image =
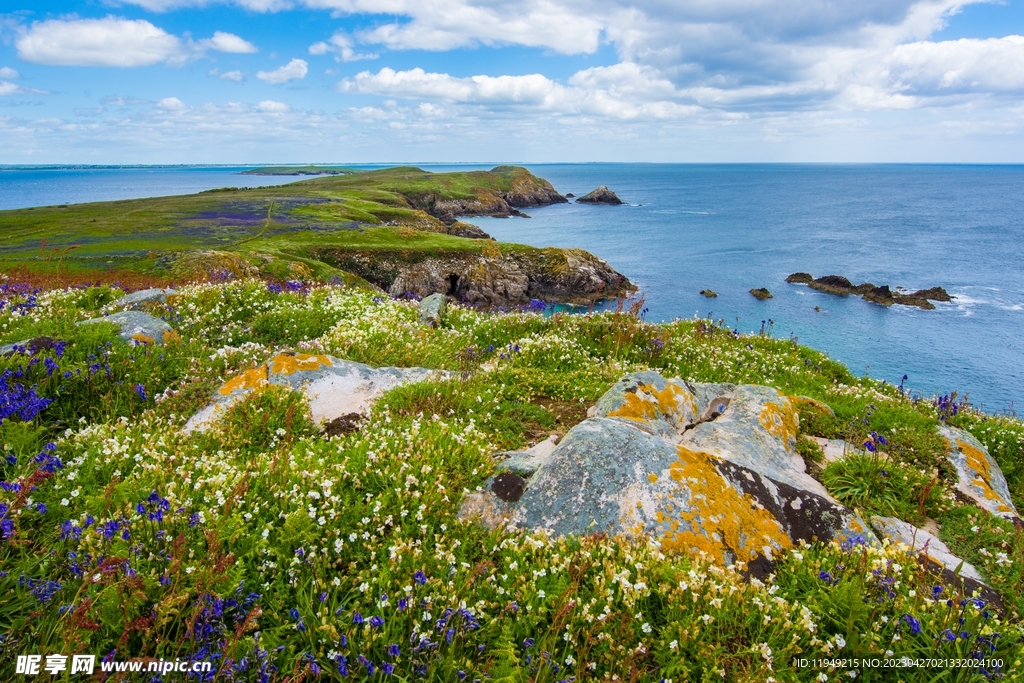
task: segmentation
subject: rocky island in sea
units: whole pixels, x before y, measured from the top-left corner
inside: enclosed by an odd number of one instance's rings
[[[628,277],[585,251],[499,244],[464,227],[466,215],[502,215],[561,200],[551,184],[514,167],[464,174],[429,174],[409,167],[310,180],[283,187],[0,213],[10,236],[0,293],[0,442],[5,445],[0,493],[5,629],[0,668],[14,670],[9,644],[39,652],[68,641],[115,659],[160,658],[213,663],[224,679],[626,680],[684,680],[712,670],[717,680],[804,680],[801,657],[985,657],[991,674],[1010,672],[1020,653],[1024,425],[1017,418],[980,413],[954,395],[917,398],[890,384],[858,376],[818,351],[763,333],[746,335],[706,319],[647,323]],[[570,315],[548,311],[544,301],[582,301],[620,297],[613,310]],[[901,669],[902,680],[931,681],[936,670]]]

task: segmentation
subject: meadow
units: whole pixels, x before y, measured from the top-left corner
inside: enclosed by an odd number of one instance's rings
[[[44,289],[9,277],[0,287],[0,344],[48,335],[51,348],[0,357],[0,678],[12,681],[17,654],[90,653],[109,660],[156,658],[214,662],[204,680],[263,681],[361,680],[565,683],[569,681],[932,681],[1019,680],[1024,674],[1024,534],[959,498],[936,426],[943,422],[969,430],[986,445],[1005,473],[1017,507],[1024,505],[1024,423],[1015,417],[981,414],[953,395],[926,398],[853,373],[823,354],[772,335],[769,320],[758,334],[743,334],[709,318],[648,324],[639,298],[608,312],[544,315],[544,305],[498,313],[453,304],[438,329],[419,324],[416,301],[390,298],[358,282],[236,280],[188,284],[155,311],[181,336],[162,347],[122,342],[113,324],[76,325],[101,314],[124,292],[114,285]],[[664,553],[655,545],[602,535],[556,538],[541,532],[486,529],[457,518],[460,501],[494,472],[494,454],[567,432],[623,373],[648,368],[693,381],[765,384],[828,404],[835,414],[801,403],[799,451],[835,497],[863,512],[941,523],[940,537],[1003,595],[1001,607],[944,584],[901,545],[815,543],[786,552],[765,581],[746,577],[743,564],[718,567],[706,557]],[[268,386],[238,403],[210,431],[185,434],[181,428],[223,382],[283,350],[322,353],[370,364],[448,369],[451,377],[399,387],[385,394],[355,431],[328,437],[313,420],[302,394]],[[826,465],[810,435],[885,446],[884,450]],[[897,661],[905,657],[940,664],[889,669],[857,663],[864,658]]]

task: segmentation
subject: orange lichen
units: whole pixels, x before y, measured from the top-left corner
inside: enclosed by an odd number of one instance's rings
[[[786,449],[790,449],[791,440],[795,439],[798,429],[798,416],[788,401],[781,405],[770,402],[765,404],[759,418],[760,423],[769,433],[778,438]]]
[[[657,474],[652,473],[648,475],[648,480],[652,483],[656,483],[659,479]]]
[[[333,364],[327,356],[322,354],[318,355],[299,353],[294,355],[288,354],[279,354],[273,357],[270,362],[270,371],[275,374],[291,375],[298,371],[312,371],[320,369],[322,367],[331,367]]]
[[[640,422],[650,421],[658,418],[659,413],[664,416],[677,415],[682,412],[679,402],[679,396],[689,401],[692,412],[696,412],[696,404],[693,396],[674,383],[668,383],[664,390],[659,390],[648,384],[638,383],[636,392],[626,392],[621,406],[608,413],[607,417],[619,417]]]
[[[766,553],[765,549],[787,549],[793,546],[790,538],[779,522],[751,496],[738,491],[719,473],[714,464],[714,456],[701,452],[694,452],[680,446],[676,448],[680,457],[670,465],[669,475],[689,498],[688,510],[675,512],[669,529],[662,538],[661,546],[663,551],[688,552],[702,552],[724,564],[727,560],[727,553],[732,552],[737,560],[748,561]],[[680,531],[679,521],[687,522],[688,529]],[[669,518],[663,512],[658,518],[659,522]]]
[[[131,339],[136,342],[140,344],[153,344],[155,340],[151,336],[140,333],[137,333],[132,335]]]
[[[979,449],[964,441],[957,439],[956,444],[965,456],[967,467],[976,475],[971,484],[979,488],[986,499],[996,504],[997,511],[1009,513],[1013,512],[1004,499],[992,489],[991,484],[992,477],[991,464],[985,453]]]
[[[248,370],[237,376],[227,381],[218,391],[219,394],[227,396],[238,390],[245,389],[254,389],[264,385],[267,381],[268,375],[267,369],[265,365]]]
[[[165,345],[168,344],[181,341],[181,337],[176,331],[172,330],[166,330],[163,334],[163,342]]]

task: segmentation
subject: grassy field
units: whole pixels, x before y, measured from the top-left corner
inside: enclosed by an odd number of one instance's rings
[[[491,314],[454,305],[439,329],[418,325],[416,304],[341,285],[281,287],[252,279],[185,286],[172,305],[154,310],[174,325],[182,339],[165,347],[130,346],[117,339],[113,325],[77,326],[122,294],[111,287],[76,287],[42,292],[9,280],[2,287],[0,343],[47,335],[64,343],[39,355],[0,358],[3,419],[0,423],[0,680],[12,680],[17,653],[93,653],[117,662],[136,657],[211,661],[210,680],[265,681],[343,680],[557,682],[580,681],[972,681],[1021,679],[1024,545],[1023,533],[958,499],[935,427],[944,421],[965,428],[986,444],[1005,472],[1017,507],[1024,505],[1024,425],[1016,418],[985,416],[951,399],[912,398],[893,386],[858,377],[819,352],[765,335],[742,335],[711,319],[649,324],[634,314],[642,305],[589,315]],[[463,496],[493,473],[493,454],[564,432],[625,372],[649,368],[694,381],[760,383],[825,402],[835,416],[804,406],[800,421],[800,450],[834,495],[862,511],[941,523],[943,540],[977,566],[1003,596],[1005,612],[946,587],[900,546],[803,545],[784,555],[767,581],[746,580],[740,570],[604,535],[561,539],[520,531],[489,531],[455,517]],[[290,348],[375,364],[451,369],[453,378],[405,386],[387,393],[355,433],[327,438],[313,425],[303,396],[276,387],[253,393],[209,432],[185,435],[180,428],[222,382]],[[868,441],[884,436],[889,456],[817,467],[810,435]],[[958,668],[944,665],[886,669],[854,663],[855,658],[997,659]],[[381,230],[338,232],[332,238],[374,241]],[[337,194],[348,177],[309,181]],[[446,235],[416,237],[448,249]]]
[[[433,201],[455,199],[491,200],[523,183],[540,182],[523,169],[502,166],[490,172],[431,174],[410,166],[316,178],[282,186],[250,189],[226,188],[189,195],[0,211],[0,270],[26,269],[44,274],[91,273],[98,278],[107,271],[198,277],[204,273],[175,271],[176,258],[189,251],[208,250],[233,253],[256,264],[264,254],[309,266],[313,247],[331,246],[353,251],[385,249],[398,253],[480,253],[481,241],[445,235],[446,224],[427,213]]]

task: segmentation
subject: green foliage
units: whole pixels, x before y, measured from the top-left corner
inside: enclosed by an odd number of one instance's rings
[[[923,473],[908,466],[899,464],[874,454],[853,453],[827,466],[822,474],[822,481],[832,495],[845,505],[861,510],[868,515],[892,516],[920,525],[927,516],[935,516],[946,507],[940,487]]]
[[[951,509],[940,517],[941,527],[940,537],[952,551],[979,569],[992,587],[1001,592],[1008,608],[1018,617],[1024,616],[1024,574],[1024,533],[1014,527],[1012,522],[994,516],[971,506]]]

